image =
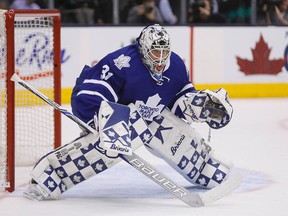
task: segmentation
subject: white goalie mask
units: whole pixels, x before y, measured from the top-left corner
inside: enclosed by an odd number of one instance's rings
[[[157,81],[162,81],[162,74],[168,61],[170,57],[171,52],[170,37],[164,28],[158,24],[156,24],[145,27],[138,38],[139,50],[142,60],[148,69],[153,79]]]

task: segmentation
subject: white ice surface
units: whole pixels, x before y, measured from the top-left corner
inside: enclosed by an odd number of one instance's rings
[[[16,172],[16,190],[12,193],[0,193],[0,216],[88,216],[92,215],[99,216],[113,215],[138,216],[158,215],[167,216],[210,216],[214,215],[221,216],[288,216],[288,98],[284,99],[235,99],[231,100],[234,107],[234,115],[230,124],[222,129],[212,131],[211,143],[215,150],[233,161],[235,167],[232,173],[240,172],[244,179],[242,185],[231,194],[206,207],[198,208],[192,208],[171,195],[149,179],[128,165],[123,162],[66,192],[59,200],[38,202],[29,200],[23,197],[22,193],[28,184],[30,167],[17,167]],[[141,147],[136,153],[140,155],[183,186],[189,187],[189,184],[183,178],[173,171],[164,163]],[[63,117],[63,133],[62,137],[63,143],[67,143],[76,137],[80,130],[70,119]],[[206,125],[197,125],[198,130],[207,138],[208,129]],[[191,191],[196,190],[190,186]]]

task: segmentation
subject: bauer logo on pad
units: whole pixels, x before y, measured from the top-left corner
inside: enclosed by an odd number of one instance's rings
[[[129,132],[129,122],[130,108],[126,106],[106,101],[102,101],[101,106],[99,112],[99,128],[100,140],[104,149],[121,154],[131,155],[132,151],[131,140]]]

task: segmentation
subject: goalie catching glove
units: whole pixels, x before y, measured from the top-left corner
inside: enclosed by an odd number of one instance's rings
[[[218,129],[223,127],[227,125],[230,121],[232,117],[233,112],[233,108],[229,102],[228,96],[226,90],[222,88],[215,91],[208,90],[204,90],[193,93],[189,93],[184,96],[186,98],[181,102],[180,102],[179,106],[185,118],[189,123],[196,122],[206,122],[211,128]]]

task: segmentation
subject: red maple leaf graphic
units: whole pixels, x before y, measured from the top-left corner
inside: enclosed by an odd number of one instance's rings
[[[266,74],[277,75],[280,71],[281,73],[281,69],[284,65],[284,58],[280,59],[269,60],[269,56],[271,51],[271,47],[270,49],[267,44],[264,40],[261,33],[260,37],[259,42],[256,43],[255,49],[251,49],[253,57],[252,61],[245,59],[239,58],[241,57],[236,56],[238,65],[241,66],[239,70],[243,72],[245,75],[260,74]]]

